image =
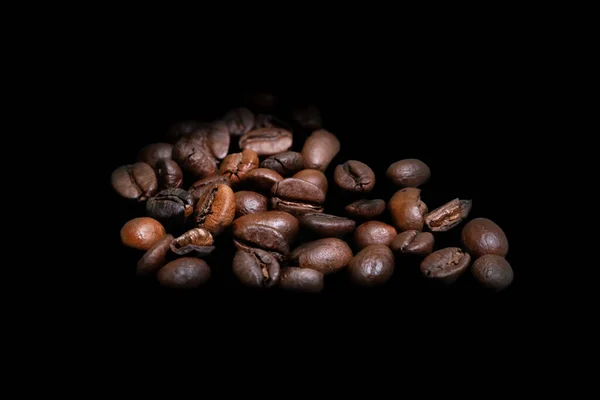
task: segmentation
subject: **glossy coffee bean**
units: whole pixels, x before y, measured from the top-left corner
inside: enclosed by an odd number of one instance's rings
[[[142,162],[138,162],[132,165],[122,166],[114,170],[111,176],[111,184],[114,190],[121,196],[127,199],[134,200],[141,202],[145,201],[154,195],[158,189],[158,182],[155,172],[149,164]]]
[[[232,224],[235,214],[235,197],[231,187],[221,184],[219,185],[214,185],[210,190],[206,191],[196,204],[196,211],[195,215],[196,221],[196,226],[208,230],[212,235],[217,236]]]
[[[316,236],[323,238],[332,237],[342,237],[354,231],[356,222],[350,219],[333,215],[321,213],[308,213],[300,217],[300,226],[305,229],[311,232]]]
[[[322,172],[326,170],[330,163],[340,150],[340,143],[337,137],[327,130],[320,129],[315,131],[306,139],[301,152],[304,163],[304,168],[309,169],[316,169],[322,171]]]
[[[260,249],[252,249],[247,251],[237,251],[233,259],[232,267],[234,275],[246,286],[260,288],[269,288],[274,286],[279,282],[280,274],[280,266],[278,261],[269,253]]]
[[[203,257],[208,255],[216,248],[213,246],[214,240],[210,232],[202,228],[193,228],[182,235],[172,240],[170,246],[171,251],[178,255],[186,255],[199,257]]]
[[[428,213],[425,218],[425,223],[430,230],[434,232],[445,232],[455,227],[468,217],[472,207],[472,200],[463,200],[455,199]]]
[[[286,151],[284,152],[270,156],[263,161],[260,166],[263,168],[267,168],[277,172],[283,177],[289,177],[303,169],[303,161],[301,153],[293,151]]]
[[[434,252],[429,255],[421,262],[420,267],[421,273],[427,278],[437,280],[446,284],[450,284],[454,282],[466,271],[470,264],[471,258],[468,253],[463,252],[462,249],[455,247],[449,247]]]
[[[324,173],[318,170],[314,169],[305,169],[298,172],[291,177],[294,178],[306,181],[314,184],[318,187],[326,194],[328,190],[328,181]]]
[[[226,125],[230,134],[230,135],[239,136],[243,135],[253,129],[255,121],[255,117],[253,113],[248,109],[244,107],[240,107],[229,111],[222,117],[222,120]]]
[[[488,289],[498,292],[503,291],[512,284],[514,277],[513,271],[511,266],[506,259],[497,255],[489,254],[479,257],[473,264],[471,270],[472,274],[479,283],[479,284]]]
[[[289,213],[278,211],[265,211],[267,212],[249,214],[236,219],[233,223],[233,230],[234,242],[237,249],[259,248],[271,252],[280,261],[290,253],[290,245],[296,238],[299,228],[299,221]]]
[[[461,239],[466,251],[470,253],[475,259],[487,254],[494,254],[504,257],[508,252],[509,246],[507,238],[505,233],[497,224],[490,220],[485,218],[475,218],[467,223],[463,228],[461,234]]]
[[[174,239],[172,235],[167,234],[153,245],[142,257],[137,264],[136,273],[141,276],[145,275],[149,275],[157,271],[166,264],[167,255],[169,251],[171,241]]]
[[[379,221],[368,221],[358,226],[354,232],[354,242],[357,248],[361,249],[369,245],[376,244],[381,244],[386,246],[390,245],[397,235],[396,229],[392,226]]]
[[[157,275],[159,283],[163,286],[175,289],[191,289],[196,288],[204,284],[210,279],[211,271],[207,263],[201,259],[188,257],[182,257],[170,262],[160,269]]]
[[[169,143],[153,143],[144,147],[139,151],[138,156],[138,160],[149,164],[152,168],[156,169],[156,165],[159,160],[172,158],[173,145]]]
[[[387,177],[396,185],[402,187],[419,187],[429,180],[431,174],[430,169],[425,163],[417,159],[405,159],[392,163],[386,172]]]
[[[338,187],[348,192],[361,193],[368,193],[374,188],[376,180],[373,170],[369,166],[359,161],[351,160],[337,166],[334,171],[334,181]]]
[[[268,199],[264,196],[256,192],[250,191],[239,191],[234,193],[236,205],[235,219],[242,216],[255,213],[264,212],[268,210]]]
[[[166,235],[165,229],[161,223],[155,219],[147,217],[137,217],[125,223],[120,232],[121,241],[125,246],[136,249],[147,251]]]
[[[237,229],[242,230],[245,226],[254,225],[261,225],[270,227],[282,233],[285,240],[290,243],[295,240],[299,230],[299,220],[287,212],[275,211],[266,211],[268,212],[256,213],[244,216],[237,219],[234,222],[233,230],[235,235]]]
[[[174,160],[170,159],[160,159],[156,164],[156,174],[157,176],[159,189],[162,190],[172,188],[180,188],[183,183],[183,173],[180,167]]]
[[[177,141],[173,148],[173,158],[181,167],[185,171],[197,179],[204,178],[215,174],[217,170],[216,161],[208,146],[208,136],[209,128],[196,131],[190,135],[182,138]]]
[[[196,200],[200,198],[205,192],[211,188],[213,184],[224,184],[230,186],[230,181],[228,177],[221,175],[214,175],[194,182],[188,191]]]
[[[246,188],[264,193],[269,193],[273,185],[283,179],[281,175],[274,171],[266,168],[257,168],[249,171],[243,178],[243,183]]]
[[[311,183],[306,181],[294,178],[286,178],[276,183],[271,190],[271,204],[273,209],[287,212],[297,216],[307,213],[323,212],[323,204],[325,201],[325,193],[322,189]]]
[[[280,277],[279,287],[285,290],[309,293],[312,292],[322,292],[324,285],[324,276],[321,272],[307,268],[286,267],[281,270]]]
[[[380,199],[361,199],[349,204],[345,208],[345,212],[351,217],[360,220],[368,220],[376,218],[384,212],[386,208],[386,204],[384,200]]]
[[[230,144],[230,136],[228,128],[226,124],[222,121],[216,121],[210,125],[210,130],[208,134],[207,140],[208,146],[211,151],[213,156],[219,160],[224,159],[227,155],[229,150]]]
[[[321,272],[325,275],[336,272],[346,267],[353,255],[352,251],[346,242],[337,238],[325,238],[302,244],[294,249],[290,256],[290,264],[302,268],[310,268]]]
[[[388,209],[395,226],[399,231],[414,230],[423,231],[424,218],[428,210],[426,205],[421,200],[420,196],[421,192],[420,189],[412,188],[406,188],[398,191],[393,195],[388,204]]]
[[[239,145],[240,149],[247,149],[255,151],[260,156],[268,156],[277,154],[288,150],[292,146],[293,140],[292,133],[286,129],[273,127],[275,128],[265,128],[255,129],[247,133],[240,138]]]
[[[174,189],[164,189],[146,203],[146,212],[147,216],[154,218],[162,223],[171,226],[183,226],[194,211],[195,200],[191,194],[183,189],[176,188]]]
[[[349,261],[348,268],[349,276],[352,283],[363,286],[376,286],[386,283],[392,277],[395,267],[395,259],[393,253],[386,245],[378,244],[372,244],[365,247],[359,252]]]
[[[432,253],[435,241],[433,235],[428,232],[420,232],[416,230],[408,230],[397,235],[397,236],[390,245],[390,249],[397,254],[406,254],[424,257]]]
[[[167,135],[167,138],[170,143],[174,143],[183,137],[188,136],[200,129],[204,129],[206,126],[206,124],[202,122],[191,120],[186,120],[177,122],[171,126]]]
[[[222,162],[219,169],[219,174],[227,177],[230,181],[230,183],[234,185],[240,182],[249,171],[258,168],[259,161],[258,156],[254,150],[243,150],[242,152],[238,153],[229,154]]]
[[[313,130],[320,129],[322,125],[322,121],[320,113],[317,107],[313,105],[309,105],[301,108],[297,108],[292,111],[292,117],[297,124],[304,128]]]

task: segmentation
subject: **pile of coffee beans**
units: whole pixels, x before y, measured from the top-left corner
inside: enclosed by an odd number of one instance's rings
[[[122,244],[141,252],[136,274],[155,277],[161,285],[172,288],[198,288],[211,279],[211,267],[205,260],[223,241],[231,241],[236,251],[230,255],[231,263],[217,268],[229,268],[238,281],[249,287],[307,292],[322,292],[327,274],[347,274],[349,284],[371,287],[387,283],[404,258],[418,259],[422,278],[450,285],[468,270],[481,287],[499,292],[510,286],[513,280],[513,270],[505,258],[508,251],[507,236],[497,224],[486,218],[468,219],[472,206],[472,200],[453,199],[431,211],[421,199],[421,186],[431,178],[430,167],[418,159],[392,160],[384,176],[377,176],[370,166],[358,160],[346,160],[338,165],[330,165],[342,147],[337,136],[323,127],[318,109],[310,107],[292,112],[288,122],[269,114],[256,114],[247,107],[229,110],[214,122],[182,121],[173,125],[165,137],[165,142],[148,144],[140,150],[134,163],[116,168],[111,175],[112,188],[124,199],[144,205],[145,214],[126,222],[120,232]],[[463,224],[460,245],[436,249],[435,237]],[[394,186],[395,193],[388,199],[373,199],[368,196],[381,178]],[[333,187],[340,195],[336,200],[342,203],[343,215],[328,214],[326,200]],[[299,151],[292,151],[296,127],[307,130],[309,134]],[[333,171],[333,182],[329,182],[325,172]]]

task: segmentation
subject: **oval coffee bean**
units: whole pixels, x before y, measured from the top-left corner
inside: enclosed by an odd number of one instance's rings
[[[239,191],[234,193],[236,205],[235,219],[245,215],[267,211],[268,207],[268,199],[264,196],[258,193],[251,191]]]
[[[209,177],[199,180],[193,183],[188,192],[197,200],[208,190],[210,190],[213,184],[224,184],[230,187],[230,179],[222,175],[214,175]]]
[[[279,286],[283,289],[291,291],[306,292],[321,292],[324,286],[324,276],[321,272],[307,268],[288,267],[281,269]]]
[[[206,191],[196,204],[196,226],[208,230],[212,235],[217,236],[226,228],[232,224],[235,216],[235,197],[231,188],[227,185],[219,184],[221,185],[214,185],[210,190]]]
[[[386,246],[390,245],[397,235],[396,229],[392,226],[379,221],[368,221],[358,226],[354,233],[354,243],[359,250],[369,245],[377,244],[381,244]]]
[[[157,271],[166,264],[166,258],[170,248],[170,244],[173,239],[173,235],[167,234],[153,245],[142,257],[138,262],[136,270],[137,275],[149,275]]]
[[[230,142],[230,136],[228,128],[226,124],[222,121],[217,121],[211,124],[207,139],[208,141],[208,145],[214,157],[220,160],[224,159],[227,155],[229,150]]]
[[[127,199],[134,200],[141,202],[145,201],[154,195],[158,189],[158,182],[155,172],[149,164],[142,162],[138,162],[132,165],[122,166],[114,170],[111,176],[111,183],[114,190],[121,196]]]
[[[395,259],[393,253],[386,245],[378,244],[372,244],[365,247],[352,258],[348,264],[348,268],[350,279],[353,283],[363,286],[374,286],[384,284],[392,277],[395,266]]]
[[[405,159],[393,163],[389,167],[386,172],[387,177],[396,185],[403,187],[419,187],[429,180],[430,176],[430,168],[423,162],[417,159]]]
[[[312,183],[321,189],[326,194],[328,190],[328,181],[324,173],[318,170],[314,169],[305,169],[298,172],[291,177],[294,178],[306,181]]]
[[[156,165],[159,160],[172,158],[173,145],[169,143],[153,143],[144,147],[139,151],[138,156],[138,160],[149,164],[152,168],[156,169]]]
[[[474,277],[483,287],[499,292],[507,288],[512,284],[514,277],[512,267],[503,257],[497,255],[489,254],[478,258],[473,264],[471,270]]]
[[[307,229],[317,236],[324,238],[329,237],[342,237],[354,231],[356,222],[350,219],[323,213],[309,213],[300,217],[300,224],[303,228]]]
[[[466,270],[470,264],[471,258],[468,253],[463,252],[460,248],[454,247],[450,247],[436,251],[429,255],[421,262],[420,267],[421,272],[426,278],[438,280],[446,284],[450,284],[456,281]]]
[[[330,163],[340,150],[340,143],[337,137],[328,131],[323,129],[315,130],[306,140],[301,151],[304,163],[304,168],[309,169],[316,169],[322,171],[322,172],[326,170]]]
[[[261,167],[270,169],[277,172],[283,177],[288,177],[303,169],[303,161],[301,153],[293,151],[286,151],[266,158],[261,164]]]
[[[345,207],[345,212],[350,216],[357,219],[362,220],[367,220],[375,218],[382,214],[385,211],[386,205],[385,201],[381,199],[362,199],[354,202],[350,204]]]
[[[260,249],[253,249],[249,251],[237,251],[234,257],[232,266],[234,275],[246,286],[261,288],[269,288],[274,286],[279,282],[280,272],[280,266],[278,261],[269,253]]]
[[[251,189],[265,193],[269,193],[273,185],[283,179],[281,175],[274,171],[269,169],[263,168],[257,168],[248,172],[243,178],[243,182],[245,186]]]
[[[508,252],[509,246],[507,238],[505,233],[497,224],[490,220],[485,218],[477,218],[468,222],[463,228],[461,235],[462,242],[466,250],[475,258],[488,254],[495,254],[504,257]]]
[[[375,185],[375,175],[371,168],[362,162],[354,160],[350,160],[336,167],[334,173],[334,181],[338,187],[348,192],[363,193],[371,192]]]
[[[135,218],[125,223],[120,232],[121,241],[125,246],[140,250],[147,251],[166,235],[165,229],[161,223],[155,219],[147,217],[138,217],[140,218]]]
[[[326,275],[340,270],[346,267],[353,255],[351,250],[347,243],[337,238],[325,238],[303,244],[293,250],[290,256],[290,263],[301,268],[310,268],[321,272]]]
[[[219,169],[219,174],[226,176],[230,180],[231,184],[236,184],[240,182],[248,172],[258,167],[259,161],[257,153],[252,150],[244,150],[240,153],[236,153],[230,154],[223,160]]]
[[[406,188],[398,191],[393,195],[388,204],[388,208],[395,227],[400,231],[411,230],[423,231],[424,217],[428,210],[426,205],[421,200],[420,196],[421,190],[414,188]]]
[[[208,133],[208,128],[196,131],[189,136],[183,137],[176,142],[173,148],[173,159],[179,164],[182,169],[198,179],[204,178],[215,174],[217,170],[216,160],[208,147],[207,139]]]
[[[287,212],[297,216],[307,213],[323,212],[323,204],[325,201],[325,192],[315,185],[309,182],[294,178],[286,178],[276,183],[271,190],[271,204],[273,209]]]
[[[234,232],[234,244],[237,249],[243,251],[250,251],[255,248],[258,248],[267,251],[279,261],[285,260],[289,254],[290,250],[290,244],[282,232],[269,226],[252,224],[253,225],[243,225]]]
[[[316,106],[312,105],[307,106],[302,108],[297,108],[292,111],[292,117],[297,124],[304,128],[313,130],[321,128],[322,122],[321,118],[320,113]]]
[[[292,145],[293,141],[293,137],[291,132],[285,129],[279,128],[261,128],[250,131],[240,138],[239,145],[240,149],[247,149],[255,151],[260,156],[268,156],[280,153],[288,150]]]
[[[253,129],[255,122],[255,117],[253,113],[248,109],[244,107],[240,107],[229,111],[222,117],[222,120],[226,125],[230,134],[230,135],[239,136],[243,135]]]
[[[160,159],[156,164],[156,172],[158,181],[158,185],[161,190],[172,188],[180,188],[183,183],[183,174],[178,164],[174,160],[170,159]]]
[[[432,253],[434,246],[434,236],[428,232],[420,232],[416,230],[408,230],[410,231],[405,231],[399,234],[390,245],[390,248],[396,253],[408,254],[417,256],[424,257]]]
[[[459,225],[462,221],[466,219],[470,212],[472,207],[472,200],[463,200],[455,199],[428,213],[425,218],[425,222],[429,229],[434,232],[445,232]]]
[[[244,241],[243,234],[247,227],[260,225],[269,227],[281,233],[283,240],[287,243],[291,243],[295,240],[299,230],[299,223],[298,219],[288,213],[279,211],[266,211],[266,212],[250,214],[241,217],[235,220],[233,224],[233,236],[239,238]],[[258,245],[256,247],[260,248],[262,246]]]
[[[196,288],[204,284],[210,279],[211,271],[207,263],[201,259],[188,257],[182,257],[170,262],[160,269],[157,275],[158,280],[160,284],[166,287],[177,289],[189,289]]]
[[[188,192],[182,189],[177,188],[175,189],[164,189],[146,203],[146,212],[148,216],[156,219],[162,223],[176,226],[180,226],[184,225],[188,218],[193,213],[195,200]]]

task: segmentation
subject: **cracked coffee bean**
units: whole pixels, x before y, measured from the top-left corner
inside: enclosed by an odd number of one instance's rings
[[[158,182],[155,172],[149,164],[142,162],[138,162],[132,165],[122,166],[114,170],[111,176],[111,184],[114,190],[121,196],[130,200],[136,200],[139,202],[143,202],[154,195],[158,189]]]
[[[450,284],[456,281],[466,270],[470,264],[471,258],[468,253],[463,252],[460,248],[454,247],[449,247],[434,252],[429,255],[421,262],[420,267],[421,272],[426,278],[440,281],[445,284]]]
[[[125,246],[139,250],[147,251],[166,235],[165,229],[161,223],[155,219],[148,217],[137,217],[125,223],[120,232],[121,241]]]
[[[430,230],[434,232],[445,232],[459,225],[462,221],[466,219],[470,212],[472,207],[472,200],[463,200],[455,199],[428,213],[425,218],[425,223]]]
[[[146,212],[148,216],[153,218],[170,227],[181,227],[185,224],[189,216],[193,214],[195,200],[191,194],[183,189],[176,188],[174,189],[166,189],[160,192],[146,203]]]
[[[202,228],[195,228],[188,231],[182,235],[172,240],[170,244],[170,248],[176,255],[187,255],[191,253],[198,257],[203,257],[208,255],[216,248],[213,246],[214,240],[210,232]]]
[[[156,167],[156,171],[158,182],[159,189],[162,190],[172,188],[180,188],[183,183],[183,173],[178,164],[174,160],[170,159],[162,159],[157,162]]]
[[[386,208],[386,204],[384,200],[380,199],[361,199],[349,204],[345,208],[345,212],[351,217],[360,220],[367,220],[376,218],[384,212]]]
[[[249,171],[258,168],[259,161],[257,153],[252,150],[243,150],[242,152],[230,154],[223,160],[219,169],[219,174],[229,178],[231,184],[234,185],[241,181]]]
[[[342,237],[354,231],[356,222],[350,219],[333,215],[321,213],[308,213],[300,217],[300,225],[311,232],[315,235],[322,238],[333,237]]]
[[[326,170],[330,163],[340,150],[340,143],[337,137],[327,130],[321,129],[315,131],[306,139],[301,152],[305,169],[316,169],[322,172]]]
[[[273,209],[288,212],[293,215],[298,216],[307,213],[323,212],[323,204],[325,201],[325,192],[315,185],[309,182],[293,178],[286,178],[276,183],[271,190],[271,204]]]
[[[270,169],[277,172],[283,177],[289,177],[303,169],[303,159],[301,153],[293,151],[286,151],[266,158],[261,164],[261,167]]]
[[[291,177],[294,178],[306,181],[312,183],[321,189],[326,194],[328,190],[328,181],[324,173],[318,170],[312,169],[305,169],[298,172]]]
[[[172,234],[167,234],[153,245],[143,256],[138,262],[136,270],[137,275],[143,276],[152,274],[157,271],[166,264],[167,255],[170,248],[170,244],[173,239]]]
[[[308,293],[322,292],[324,285],[324,276],[321,272],[307,268],[286,267],[281,270],[279,286],[284,290]]]
[[[334,181],[338,187],[348,192],[361,193],[368,193],[374,188],[376,179],[374,173],[370,167],[360,161],[350,160],[336,167],[334,171]]]
[[[221,175],[214,175],[209,177],[201,179],[193,183],[189,190],[189,192],[196,200],[200,198],[206,191],[211,189],[214,184],[224,184],[230,187],[230,181],[228,177]]]
[[[502,291],[509,287],[512,283],[514,278],[512,267],[507,260],[500,256],[492,254],[488,254],[478,258],[473,264],[471,268],[472,275],[480,285],[488,289],[498,292]]]
[[[188,257],[182,257],[170,262],[159,270],[157,276],[159,283],[163,286],[175,289],[191,289],[196,288],[204,284],[210,279],[211,271],[207,263],[201,259]]]
[[[426,205],[420,199],[421,190],[414,188],[406,188],[398,191],[393,195],[388,204],[388,208],[395,227],[400,231],[413,230],[423,231],[424,217],[428,210]]]
[[[244,107],[240,107],[229,111],[222,117],[222,120],[226,125],[230,134],[234,136],[241,136],[253,129],[255,122],[255,117],[253,113],[248,109]]]
[[[210,190],[206,191],[196,204],[196,226],[208,230],[212,235],[217,236],[233,222],[235,214],[235,197],[231,187],[221,184],[219,185],[214,185]]]
[[[297,266],[301,268],[308,268],[316,270],[326,275],[332,273],[336,272],[346,267],[353,255],[352,251],[346,242],[337,238],[325,238],[302,244],[294,249],[291,254],[289,259],[290,265]]]
[[[358,226],[354,232],[354,243],[359,250],[369,245],[376,244],[382,244],[386,246],[390,245],[397,235],[396,229],[392,226],[379,221],[368,221]]]
[[[264,196],[258,193],[251,191],[239,191],[234,193],[236,204],[236,209],[235,218],[238,218],[242,216],[255,213],[264,212],[268,210],[268,199]]]
[[[508,252],[509,246],[507,238],[505,233],[497,224],[490,220],[485,218],[477,218],[468,222],[463,228],[461,234],[461,239],[466,251],[470,253],[475,259],[487,254],[493,254],[505,257]]]
[[[149,164],[152,168],[156,169],[156,165],[160,160],[172,158],[173,145],[169,143],[152,143],[142,148],[138,154],[138,160]]]
[[[190,174],[196,179],[204,178],[215,174],[217,170],[216,160],[208,146],[208,136],[209,128],[204,128],[194,132],[191,135],[183,137],[176,142],[173,148],[173,159],[179,164],[182,169]]]
[[[279,282],[280,272],[280,266],[278,261],[270,254],[264,250],[256,249],[250,249],[246,251],[242,250],[237,251],[234,257],[232,266],[234,275],[246,286],[260,288],[269,288],[274,286]]]
[[[240,148],[246,150],[252,150],[256,152],[258,156],[268,156],[277,154],[288,150],[292,145],[293,141],[293,137],[290,131],[280,128],[261,128],[250,131],[240,138],[239,145]]]
[[[406,254],[424,257],[432,253],[435,241],[433,234],[426,232],[420,232],[416,230],[408,230],[410,231],[405,231],[397,235],[397,236],[390,245],[390,248],[397,254]]]
[[[349,261],[348,268],[349,276],[352,283],[363,286],[376,286],[386,283],[392,277],[395,266],[395,259],[393,253],[386,245],[378,244],[372,244],[365,247],[359,252]]]
[[[396,185],[402,187],[419,187],[428,181],[431,175],[429,166],[417,159],[406,159],[395,162],[391,164],[386,172],[387,177]]]

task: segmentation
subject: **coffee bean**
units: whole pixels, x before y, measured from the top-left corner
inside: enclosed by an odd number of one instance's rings
[[[393,195],[388,204],[388,209],[395,226],[399,231],[412,230],[423,231],[424,217],[428,210],[426,205],[421,200],[420,196],[421,190],[414,188],[406,188],[398,191]]]
[[[291,177],[294,178],[306,181],[314,184],[318,187],[326,194],[328,190],[328,181],[324,173],[318,170],[314,169],[305,169],[298,172]]]
[[[186,255],[193,252],[196,257],[203,257],[208,255],[216,248],[213,246],[214,240],[210,232],[202,228],[195,228],[188,231],[187,232],[171,241],[170,248],[173,252],[179,255]]]
[[[162,190],[172,188],[180,188],[183,183],[183,174],[178,164],[174,160],[170,159],[160,159],[156,164],[156,171],[158,182],[159,189]]]
[[[304,168],[309,169],[316,169],[322,171],[322,172],[326,170],[330,163],[340,150],[340,143],[337,137],[328,131],[323,129],[320,129],[313,132],[306,140],[301,152],[304,163]]]
[[[253,129],[255,121],[255,117],[253,113],[247,108],[242,107],[228,111],[222,118],[222,120],[226,125],[230,134],[230,135],[239,136],[243,135]]]
[[[197,200],[208,190],[210,190],[213,184],[224,184],[230,186],[230,181],[228,177],[221,175],[215,175],[199,180],[193,183],[189,190],[190,194]]]
[[[386,283],[392,277],[395,266],[395,259],[393,253],[386,245],[380,244],[372,244],[365,247],[359,252],[349,261],[348,268],[349,275],[351,282],[363,286],[376,286]]]
[[[181,166],[183,170],[187,172],[197,179],[204,178],[215,174],[217,170],[216,161],[208,146],[208,136],[209,128],[198,130],[188,136],[183,137],[176,142],[173,148],[173,159]]]
[[[421,262],[420,267],[421,273],[427,278],[437,280],[446,284],[450,284],[456,281],[466,270],[470,264],[471,258],[468,253],[463,252],[460,248],[454,247],[449,247],[434,252],[429,255]]]
[[[304,128],[313,130],[321,128],[322,122],[320,113],[316,106],[312,105],[307,106],[302,108],[297,108],[292,111],[292,117],[300,126]]]
[[[334,171],[334,181],[338,187],[348,192],[361,193],[368,193],[375,187],[375,175],[371,168],[359,161],[351,160],[337,166]]]
[[[315,185],[309,182],[294,178],[286,178],[276,183],[271,190],[271,204],[273,209],[288,212],[293,215],[299,216],[306,213],[323,212],[323,204],[325,201],[325,192]]]
[[[285,290],[309,293],[312,292],[322,292],[324,285],[324,276],[321,272],[307,268],[287,267],[281,270],[280,277],[279,287]]]
[[[196,204],[196,226],[208,230],[212,235],[217,236],[232,223],[235,215],[235,197],[231,187],[222,184],[214,185],[210,190],[206,191]]]
[[[420,232],[416,230],[408,230],[397,235],[397,236],[390,245],[390,248],[397,254],[407,254],[424,257],[430,254],[433,250],[435,241],[433,235],[428,232]]]
[[[170,248],[170,244],[174,237],[170,234],[168,234],[159,240],[147,251],[138,262],[136,270],[137,275],[150,275],[157,271],[166,264],[167,255]]]
[[[288,177],[303,169],[303,161],[301,153],[293,151],[286,151],[266,158],[261,164],[261,167],[270,169],[277,172],[283,177]]]
[[[474,277],[483,287],[498,292],[503,291],[512,284],[514,277],[512,267],[503,257],[492,254],[488,254],[478,258],[473,264],[471,270]]]
[[[236,204],[236,209],[235,218],[238,218],[242,216],[255,213],[264,212],[268,210],[268,199],[264,196],[258,193],[251,191],[239,191],[234,193]]]
[[[230,181],[234,185],[240,182],[249,171],[258,167],[259,161],[257,153],[252,150],[244,150],[240,153],[236,153],[230,154],[223,160],[219,169],[219,174],[226,176]]]
[[[376,244],[390,245],[397,235],[396,229],[392,226],[379,221],[368,221],[358,226],[354,233],[354,242],[357,248],[361,249],[369,245]]]
[[[239,145],[240,149],[246,149],[255,151],[260,156],[268,156],[277,154],[288,150],[292,146],[293,140],[292,134],[290,131],[280,128],[261,128],[250,131],[240,138]]]
[[[299,221],[289,213],[278,211],[265,211],[267,212],[249,214],[236,219],[233,224],[233,229],[234,243],[238,249],[259,248],[270,252],[281,262],[289,253],[290,249],[290,245],[296,238],[299,228]]]
[[[169,143],[153,143],[144,147],[139,151],[138,156],[138,160],[145,163],[149,164],[152,168],[156,169],[157,162],[163,159],[171,159],[172,157],[173,145]]]
[[[170,227],[180,227],[185,224],[189,216],[193,214],[195,200],[191,194],[183,189],[176,188],[174,189],[164,189],[146,203],[146,214],[150,217],[154,218],[164,224],[166,224]]]
[[[380,215],[385,211],[386,205],[385,201],[381,199],[360,199],[350,204],[345,207],[345,212],[351,217],[360,220],[367,220],[376,218]]]
[[[248,172],[243,178],[243,182],[245,187],[264,193],[269,193],[273,185],[283,179],[281,175],[274,171],[266,168],[257,168]]]
[[[228,128],[226,124],[222,121],[217,121],[211,124],[207,139],[208,141],[208,145],[214,157],[220,160],[224,159],[227,155],[229,149],[230,143],[230,136]]]
[[[280,267],[279,263],[272,255],[265,251],[258,249],[252,249],[248,251],[237,251],[233,259],[232,267],[234,275],[246,286],[261,288],[269,288],[274,286],[279,282],[280,272]]]
[[[189,289],[196,288],[204,284],[210,279],[211,271],[207,263],[200,259],[188,257],[182,257],[170,262],[160,269],[157,275],[159,283],[164,286],[175,289]]]
[[[345,218],[328,214],[320,213],[308,213],[300,217],[300,226],[310,231],[315,235],[322,238],[331,237],[342,237],[354,231],[355,227],[355,221]]]
[[[280,119],[272,115],[268,114],[259,114],[256,116],[254,129],[267,128],[282,128],[287,130],[291,132],[292,130],[291,126]]]
[[[157,178],[155,172],[149,164],[142,162],[138,162],[132,165],[122,166],[114,170],[111,176],[111,184],[114,190],[121,196],[127,199],[134,200],[141,202],[145,201],[156,193],[158,186]]]
[[[465,248],[473,257],[477,258],[487,254],[495,254],[504,257],[508,252],[509,246],[507,238],[503,230],[497,224],[490,220],[485,218],[477,218],[468,222],[463,228],[461,235],[462,242]]]
[[[321,272],[325,275],[336,272],[346,267],[353,255],[351,250],[347,243],[337,238],[325,238],[302,244],[294,249],[290,256],[290,264],[302,268],[310,268]]]
[[[183,137],[188,136],[200,129],[204,129],[206,126],[206,124],[198,121],[190,120],[186,120],[184,121],[180,121],[172,125],[167,136],[170,143],[174,143]]]
[[[120,232],[121,241],[125,246],[136,249],[147,251],[155,244],[166,235],[165,229],[161,223],[155,219],[147,217],[137,217],[125,223]]]
[[[430,230],[434,232],[445,232],[455,227],[467,218],[471,210],[472,204],[472,200],[463,200],[455,199],[428,213],[425,218],[425,222]]]
[[[396,185],[403,187],[419,187],[429,180],[430,176],[430,168],[424,163],[417,159],[405,159],[392,163],[386,172],[387,177]]]

